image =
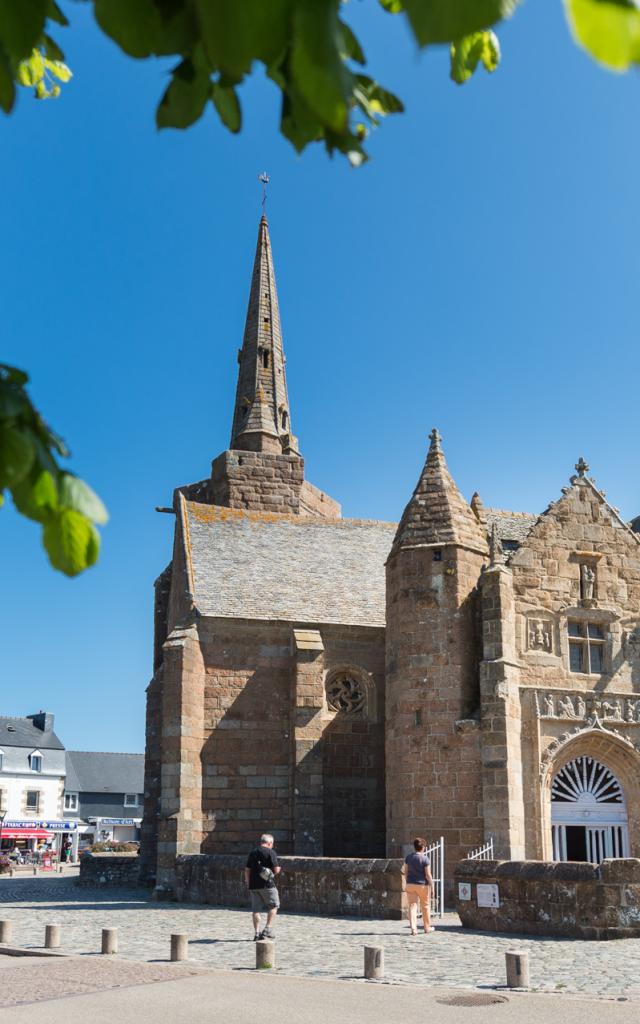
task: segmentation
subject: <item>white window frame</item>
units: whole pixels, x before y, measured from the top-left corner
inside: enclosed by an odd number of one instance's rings
[[[609,674],[608,665],[608,624],[593,618],[575,618],[569,617],[567,621],[568,663],[569,671],[574,674],[597,676]],[[601,649],[601,670],[591,670],[591,649],[596,647]],[[571,662],[572,646],[580,649],[581,669],[572,669]],[[594,627],[600,631],[602,637],[592,637],[589,633],[590,627]],[[571,633],[571,627],[575,628],[580,631]]]
[[[25,810],[28,812],[32,812],[38,814],[40,810],[41,795],[40,791],[27,789],[25,792]],[[29,806],[28,797],[29,793],[35,793],[36,797],[36,803],[35,807]]]
[[[78,792],[65,792],[64,797],[64,811],[78,811],[79,796]],[[67,801],[72,801],[68,805]]]
[[[124,807],[139,807],[139,797],[137,793],[124,793]],[[133,798],[133,801],[132,801],[128,798]]]
[[[42,773],[43,757],[42,753],[38,750],[34,750],[29,756],[29,760],[30,770],[35,773],[40,774]],[[34,765],[34,759],[38,759],[39,767],[35,768]]]

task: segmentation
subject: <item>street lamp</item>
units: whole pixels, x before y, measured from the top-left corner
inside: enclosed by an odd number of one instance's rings
[[[0,810],[0,856],[2,851],[2,832],[4,821],[6,817],[7,811],[5,810]]]

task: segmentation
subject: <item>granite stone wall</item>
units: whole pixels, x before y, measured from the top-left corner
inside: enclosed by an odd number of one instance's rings
[[[405,899],[401,860],[280,857],[282,872],[278,879],[278,887],[283,909],[295,912],[377,918],[398,919],[404,916]],[[178,901],[248,908],[249,899],[243,873],[246,857],[230,855],[179,856],[176,861],[175,884],[175,897]]]
[[[140,871],[141,863],[138,854],[121,854],[98,853],[94,854],[84,854],[80,859],[80,874],[77,880],[77,885],[90,887],[101,886],[134,886],[140,884]]]
[[[462,861],[455,868],[454,905],[464,927],[485,931],[564,936],[589,940],[640,937],[640,859],[604,860],[600,866],[579,862],[509,861]],[[497,887],[498,906],[478,906],[478,885],[492,885]],[[470,887],[470,899],[461,899],[461,885]]]

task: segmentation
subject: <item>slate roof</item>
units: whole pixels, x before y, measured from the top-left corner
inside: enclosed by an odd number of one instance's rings
[[[347,519],[330,520],[229,509],[185,501],[185,538],[195,606],[204,616],[249,619],[383,626],[385,622],[385,564],[396,529],[396,523]]]
[[[31,748],[64,750],[64,746],[54,731],[43,731],[35,726],[31,720],[27,718],[2,716],[0,720],[0,749],[4,746],[14,746]]]
[[[74,751],[66,751],[66,788],[68,792],[121,793],[135,793],[139,794],[144,792],[144,754]]]
[[[534,514],[488,508],[486,509],[487,533],[490,538],[494,523],[497,528],[497,533],[500,540],[513,540],[521,544],[525,539],[539,516]]]

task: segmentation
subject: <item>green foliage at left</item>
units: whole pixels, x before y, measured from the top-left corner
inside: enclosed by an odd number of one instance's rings
[[[56,98],[60,92],[59,82],[68,82],[71,77],[71,71],[64,63],[64,56],[60,48],[50,34],[50,22],[63,26],[69,23],[55,0],[0,0],[0,108],[9,113],[13,110],[16,99],[16,84],[32,88],[37,99]]]
[[[95,526],[107,523],[108,516],[102,501],[86,483],[59,465],[58,459],[67,457],[69,453],[63,441],[49,428],[33,405],[26,390],[28,377],[22,370],[0,363],[0,506],[4,503],[6,492],[10,493],[18,512],[41,525],[43,542],[52,566],[69,576],[75,576],[96,562],[100,548],[100,536]]]

